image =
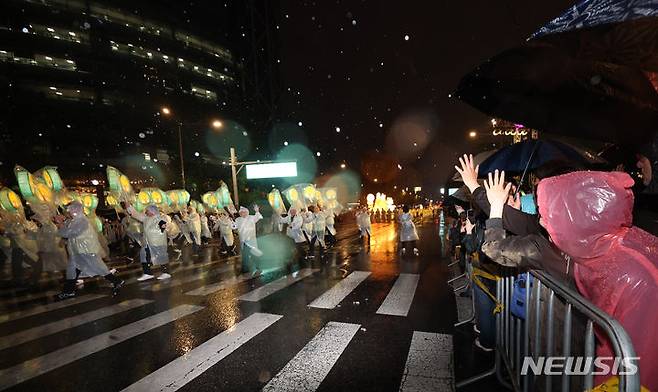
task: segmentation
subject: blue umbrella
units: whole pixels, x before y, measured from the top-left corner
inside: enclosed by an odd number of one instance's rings
[[[528,170],[533,170],[551,161],[558,161],[571,162],[585,166],[592,161],[573,148],[565,144],[555,141],[530,139],[504,147],[503,147],[481,163],[479,169],[480,176],[485,176],[496,169],[514,173],[524,173]]]

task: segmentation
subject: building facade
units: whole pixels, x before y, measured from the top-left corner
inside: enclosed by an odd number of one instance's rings
[[[239,14],[245,14],[238,6],[215,1],[195,4],[172,1],[30,0],[5,0],[0,5],[0,96],[3,103],[0,109],[0,168],[2,183],[12,185],[11,171],[16,163],[33,170],[47,164],[59,166],[65,180],[84,182],[102,175],[105,165],[115,165],[134,177],[167,188],[179,185],[179,159],[178,128],[180,124],[186,168],[193,176],[196,166],[207,153],[205,134],[209,131],[213,119],[237,119],[253,115],[244,111],[249,94],[244,88],[243,56],[240,41]],[[162,107],[170,108],[170,116],[162,115]]]

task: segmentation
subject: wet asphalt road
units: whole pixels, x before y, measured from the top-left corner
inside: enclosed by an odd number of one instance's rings
[[[205,247],[200,256],[191,258],[186,248],[180,262],[172,262],[172,279],[166,282],[135,282],[140,266],[119,261],[112,263],[128,283],[117,298],[111,298],[104,282],[88,282],[76,299],[57,303],[45,295],[57,291],[57,282],[42,281],[43,291],[27,295],[6,290],[2,292],[0,323],[0,390],[25,391],[117,391],[121,390],[244,391],[273,390],[366,391],[428,390],[445,383],[439,390],[452,390],[452,372],[460,379],[488,365],[490,357],[472,349],[470,328],[455,332],[456,311],[454,295],[446,282],[450,277],[442,248],[438,223],[428,219],[419,226],[421,256],[398,254],[397,229],[393,223],[374,223],[371,246],[360,240],[352,224],[339,228],[339,243],[323,257],[293,268],[297,270],[289,276],[279,261],[264,263],[265,274],[256,278],[240,274],[239,257],[219,256],[216,246]],[[466,390],[489,390],[494,381],[490,380]],[[272,245],[265,256],[287,251]],[[418,370],[418,364],[436,363],[438,367]],[[437,352],[422,351],[436,342]],[[450,338],[455,350],[440,342]]]

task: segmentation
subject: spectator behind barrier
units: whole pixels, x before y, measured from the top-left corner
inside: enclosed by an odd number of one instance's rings
[[[574,275],[578,288],[582,295],[620,322],[631,337],[637,356],[641,358],[639,363],[642,385],[652,390],[658,390],[658,338],[654,332],[658,325],[658,314],[655,310],[655,299],[658,294],[658,238],[632,225],[633,194],[631,188],[635,182],[628,174],[617,172],[575,172],[544,179],[539,184],[537,194],[540,223],[547,231],[554,245],[569,254],[575,261]],[[498,262],[505,262],[505,254],[517,255],[526,252],[536,253],[539,241],[536,236],[530,241],[525,237],[507,237],[502,229],[503,208],[507,201],[510,185],[504,183],[504,173],[497,172],[484,183],[491,208],[483,250],[488,256]],[[598,334],[597,357],[614,357],[614,352],[606,337]],[[597,378],[597,383],[604,382],[608,375]]]

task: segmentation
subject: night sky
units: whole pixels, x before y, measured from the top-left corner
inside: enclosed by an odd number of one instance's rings
[[[284,93],[280,113],[295,123],[301,121],[309,139],[309,147],[322,153],[319,164],[320,171],[337,171],[342,161],[362,174],[364,184],[388,190],[394,185],[423,185],[428,190],[437,191],[451,172],[457,152],[478,149],[468,139],[469,130],[488,130],[489,119],[467,105],[449,97],[463,75],[488,58],[504,49],[521,44],[531,33],[573,4],[573,0],[557,0],[534,2],[515,0],[491,1],[418,1],[414,2],[359,0],[312,1],[282,0],[279,19],[280,69]]]

